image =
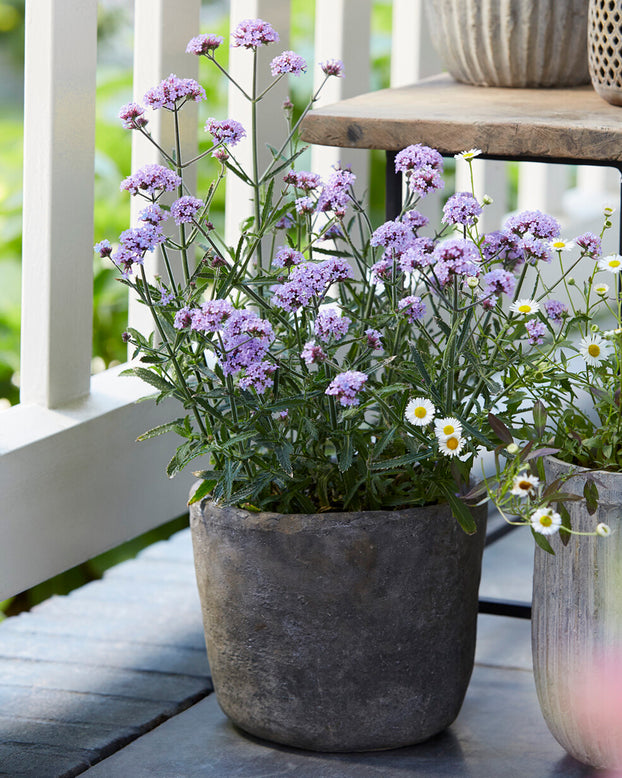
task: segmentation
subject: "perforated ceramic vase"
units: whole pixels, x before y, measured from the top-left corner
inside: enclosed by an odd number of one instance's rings
[[[595,90],[602,98],[613,105],[622,106],[622,0],[590,0],[589,10],[588,35],[589,72]]]
[[[587,60],[587,0],[425,0],[430,31],[435,48],[453,78],[464,83],[483,86],[512,87],[564,87],[589,83]]]

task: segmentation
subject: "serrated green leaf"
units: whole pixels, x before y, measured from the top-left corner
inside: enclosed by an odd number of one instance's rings
[[[421,461],[432,455],[433,451],[434,450],[430,449],[426,451],[405,455],[375,462],[371,466],[371,470],[376,472],[386,470],[403,467],[405,465],[412,464],[415,462]]]
[[[202,500],[206,496],[211,493],[214,488],[217,484],[219,480],[213,479],[209,480],[205,479],[199,486],[188,502],[188,505],[191,505]]]
[[[184,420],[180,418],[174,421],[163,424],[153,428],[140,435],[136,440],[140,442],[153,438],[171,431],[177,431],[176,428]]]
[[[167,381],[156,373],[148,369],[137,367],[133,369],[134,375],[163,392],[168,392],[175,391],[175,386]]]
[[[292,443],[286,442],[284,444],[275,448],[275,454],[281,468],[289,477],[293,477],[293,470],[291,462],[291,454],[293,451]]]
[[[338,453],[338,464],[339,470],[343,473],[350,469],[354,456],[354,450],[351,437],[349,434],[345,440],[345,444]]]

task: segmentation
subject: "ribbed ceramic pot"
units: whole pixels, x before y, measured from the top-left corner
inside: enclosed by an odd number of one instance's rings
[[[433,43],[447,69],[456,80],[472,85],[507,87],[561,87],[589,83],[587,59],[587,30],[588,0],[463,0],[424,0]]]
[[[473,669],[481,562],[486,524],[485,506],[475,511],[478,533],[467,537],[445,505],[402,511],[285,515],[221,508],[205,501],[191,506],[191,523],[197,579],[203,612],[208,657],[217,698],[222,710],[240,728],[256,736],[292,746],[319,751],[362,751],[394,748],[424,741],[452,724],[460,710]]]
[[[589,72],[594,88],[599,95],[608,102],[615,105],[622,105],[622,0],[589,0],[588,37]]]
[[[550,539],[556,555],[554,557],[536,546],[533,583],[532,642],[535,681],[542,713],[552,734],[568,753],[578,760],[594,767],[612,767],[612,754],[620,751],[620,722],[614,722],[615,737],[610,728],[587,728],[578,699],[578,687],[603,656],[622,650],[622,473],[599,472],[590,474],[598,481],[599,502],[596,514],[589,516],[585,501],[567,503],[573,530],[593,532],[600,521],[608,524],[613,530],[610,537],[573,536],[565,547],[557,534]],[[551,457],[546,464],[547,481],[567,473],[569,465]],[[564,484],[564,491],[582,494],[587,475],[578,474]]]

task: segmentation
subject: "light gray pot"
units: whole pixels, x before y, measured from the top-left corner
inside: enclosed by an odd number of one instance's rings
[[[476,510],[477,534],[466,536],[445,505],[410,510],[306,515],[257,514],[204,502],[191,506],[191,524],[198,586],[202,604],[208,656],[218,702],[229,718],[248,733],[280,743],[320,751],[359,751],[393,748],[421,742],[451,725],[460,710],[473,668],[480,573],[486,519],[485,506]]]
[[[587,56],[587,28],[588,0],[424,0],[433,43],[450,74],[458,81],[472,85],[507,87],[560,87],[589,83]]]
[[[589,0],[588,35],[589,70],[593,86],[597,93],[605,100],[613,105],[622,106],[622,60],[620,53],[622,38],[622,0]]]
[[[532,642],[535,682],[542,712],[550,731],[559,743],[576,759],[595,767],[613,767],[608,761],[614,751],[606,732],[598,739],[588,732],[577,714],[576,693],[577,679],[585,676],[586,669],[598,661],[603,651],[622,648],[622,510],[622,473],[599,472],[591,474],[599,483],[599,506],[595,515],[589,516],[585,501],[567,503],[573,530],[593,532],[598,522],[606,522],[614,530],[610,538],[573,536],[566,547],[558,535],[552,537],[553,556],[536,547],[533,585]],[[551,457],[546,463],[547,481],[567,473],[569,465]],[[582,494],[587,475],[578,474],[565,483],[564,490]]]

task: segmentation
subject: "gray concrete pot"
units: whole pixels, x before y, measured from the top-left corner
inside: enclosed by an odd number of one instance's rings
[[[472,85],[507,87],[560,87],[589,83],[587,56],[587,28],[588,0],[424,0],[433,43],[450,74],[458,81]]]
[[[474,658],[479,584],[486,518],[485,506],[477,509],[478,533],[467,537],[444,505],[410,510],[308,515],[256,514],[206,503],[191,506],[191,524],[198,586],[202,604],[208,656],[218,702],[233,722],[248,733],[283,744],[320,751],[359,751],[394,748],[423,741],[451,725],[459,712],[470,679]]]
[[[587,731],[576,702],[577,680],[585,677],[586,669],[600,660],[603,651],[622,648],[622,569],[622,473],[600,472],[591,474],[598,480],[599,504],[596,514],[589,516],[585,501],[567,503],[573,530],[593,532],[598,522],[606,522],[614,530],[610,537],[572,537],[565,547],[558,536],[553,536],[551,543],[555,551],[555,557],[536,547],[534,569],[532,623],[532,644],[535,680],[542,713],[552,734],[568,753],[578,760],[594,767],[613,767],[608,761],[614,751],[605,731],[598,738]],[[568,472],[568,464],[550,457],[546,465],[547,481]],[[582,494],[587,475],[578,474],[565,483],[564,490]]]
[[[613,105],[622,106],[622,61],[620,55],[620,49],[622,41],[622,0],[589,0],[588,37],[589,70],[593,87],[602,98]]]

